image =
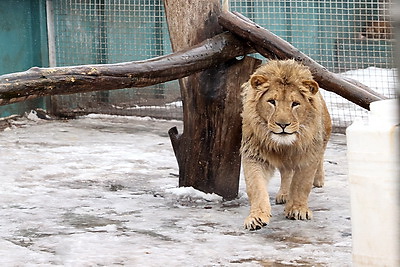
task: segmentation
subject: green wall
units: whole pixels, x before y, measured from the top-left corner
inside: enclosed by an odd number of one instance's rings
[[[33,66],[48,67],[47,33],[46,30],[46,17],[45,0],[0,0],[0,75],[3,74],[27,70]],[[0,118],[14,114],[21,114],[33,108],[38,107],[45,108],[45,99],[39,99],[5,106],[0,106]]]

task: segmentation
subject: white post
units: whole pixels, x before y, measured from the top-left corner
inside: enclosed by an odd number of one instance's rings
[[[54,20],[54,16],[53,1],[51,0],[46,0],[46,12],[47,22],[48,42],[49,62],[49,66],[54,68],[57,64],[56,63],[56,56],[55,39]]]
[[[398,175],[400,171],[399,148],[399,136],[400,130],[398,112],[398,99],[371,102],[368,123],[358,122],[352,124],[346,131],[347,139],[349,176],[350,184],[352,233],[353,245],[352,251],[353,259],[353,266],[360,267],[384,266],[391,267],[400,267],[399,240],[400,215],[399,208],[399,188],[400,180]]]

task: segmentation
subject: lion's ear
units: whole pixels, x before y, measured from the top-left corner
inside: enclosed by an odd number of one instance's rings
[[[310,90],[311,93],[315,95],[318,91],[319,90],[319,86],[318,83],[312,80],[306,80],[308,81],[304,81],[303,84],[306,88]]]
[[[255,89],[257,89],[257,87],[267,82],[268,81],[267,78],[261,75],[253,75],[250,80],[250,82],[251,86]]]

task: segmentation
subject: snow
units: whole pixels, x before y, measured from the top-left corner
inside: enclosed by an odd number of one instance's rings
[[[345,77],[351,78],[367,86],[373,90],[382,94],[388,97],[393,97],[395,91],[397,87],[397,69],[394,68],[390,69],[373,67],[369,67],[364,69],[351,70],[340,74]]]
[[[27,119],[34,121],[38,121],[41,119],[37,116],[37,112],[35,110],[31,110],[27,115],[27,117],[26,115]]]
[[[236,200],[226,201],[214,194],[206,194],[191,188],[178,188],[178,168],[167,133],[168,129],[174,126],[183,127],[180,121],[155,120],[147,118],[90,115],[74,120],[56,121],[35,119],[31,114],[31,120],[25,119],[14,122],[14,126],[0,133],[1,178],[0,199],[0,266],[98,266],[276,266],[351,266],[351,227],[345,139],[344,135],[333,135],[325,155],[326,179],[325,187],[313,190],[310,197],[310,206],[314,213],[313,221],[291,221],[284,217],[282,205],[272,205],[273,217],[269,226],[259,231],[250,232],[243,229],[243,221],[249,210],[249,206],[244,183],[241,176],[239,196]],[[271,198],[274,198],[279,186],[279,178],[274,178],[270,186]]]
[[[175,101],[174,102],[166,103],[164,106],[156,105],[147,106],[143,105],[135,105],[131,107],[122,107],[117,105],[113,105],[111,106],[117,109],[135,110],[140,109],[163,109],[167,110],[171,108],[182,108],[183,106],[183,102],[181,101]]]
[[[396,94],[396,90],[398,85],[397,72],[396,68],[390,69],[373,67],[369,67],[364,69],[351,70],[340,74],[339,75],[355,80],[367,86],[376,92],[389,98],[394,98]],[[325,100],[333,122],[334,126],[343,127],[349,126],[353,121],[367,119],[367,110],[366,110],[339,96],[329,91],[321,90],[323,96]]]
[[[214,194],[205,193],[201,191],[197,190],[192,187],[178,187],[180,188],[175,188],[167,189],[166,192],[172,194],[180,199],[182,199],[188,201],[207,201],[211,202],[215,201],[216,202],[220,202],[223,200],[221,196],[218,195],[213,193]]]

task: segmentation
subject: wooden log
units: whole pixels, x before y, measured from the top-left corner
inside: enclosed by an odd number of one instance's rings
[[[43,96],[68,94],[117,89],[148,86],[184,77],[209,68],[238,56],[246,55],[250,48],[230,33],[223,33],[212,37],[198,44],[175,53],[143,61],[130,62],[114,64],[90,65],[74,66],[70,67],[40,68],[35,67],[23,72],[8,74],[0,76],[0,105],[9,104]]]
[[[268,58],[287,59],[294,59],[309,67],[315,79],[323,89],[333,92],[362,107],[368,109],[371,102],[387,98],[375,92],[366,86],[355,82],[329,71],[324,67],[319,64],[287,42],[266,29],[256,24],[240,14],[236,13],[234,14],[228,11],[223,11],[219,17],[219,23],[226,29],[244,39],[248,40],[253,44],[253,48],[263,55]]]
[[[184,126],[183,133],[179,134],[176,128],[171,129],[169,133],[179,167],[179,186],[191,186],[204,192],[218,194],[227,200],[237,197],[240,172],[240,156],[239,152],[241,136],[241,121],[240,114],[241,110],[240,89],[241,84],[246,81],[255,68],[259,61],[252,58],[246,58],[240,61],[234,59],[221,64],[217,64],[209,69],[180,80],[181,93],[183,102],[183,122]],[[165,0],[164,3],[173,51],[184,49],[222,32],[222,27],[218,25],[217,17],[221,11],[220,0],[202,0],[196,1],[174,0]]]

